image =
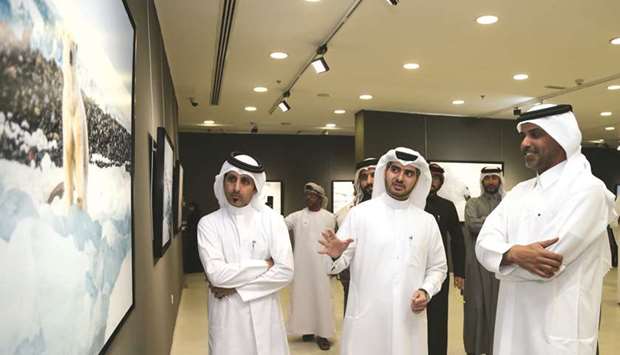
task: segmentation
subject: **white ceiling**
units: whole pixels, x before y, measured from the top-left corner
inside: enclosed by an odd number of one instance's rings
[[[355,0],[323,0],[316,2],[301,0],[237,0],[219,107],[209,105],[212,75],[221,10],[221,0],[155,0],[180,111],[181,130],[207,130],[199,125],[205,120],[213,120],[222,125],[211,129],[216,132],[249,132],[251,122],[256,122],[261,133],[290,133],[319,134],[326,123],[336,123],[339,128],[331,133],[353,135],[355,112],[363,109],[473,116],[490,116],[496,118],[512,118],[511,107],[540,96],[557,93],[556,89],[545,89],[545,84],[574,88],[576,78],[585,81],[581,89],[544,101],[551,103],[568,103],[573,105],[586,140],[603,138],[615,145],[620,137],[620,91],[607,91],[607,85],[620,84],[620,46],[610,45],[609,40],[620,35],[620,0],[544,0],[499,1],[495,0],[443,1],[402,0],[397,7],[389,6],[385,0],[365,0],[330,43],[326,58],[331,70],[318,76],[310,67],[295,85],[288,100],[293,109],[288,112],[268,112],[283,91]],[[483,26],[474,21],[479,15],[498,15],[499,23]],[[269,58],[269,53],[277,50],[288,52],[289,58],[278,61]],[[421,64],[420,70],[407,71],[401,67],[406,61]],[[529,80],[514,81],[512,75],[527,72]],[[362,101],[357,97],[363,93],[373,94],[374,100]],[[255,85],[270,88],[267,93],[253,93]],[[617,79],[591,86],[591,82],[615,76]],[[197,108],[190,105],[188,97],[195,97],[200,104]],[[258,107],[256,112],[244,112],[245,105]],[[451,105],[454,99],[465,99],[465,105]],[[347,109],[345,115],[334,115],[333,109]],[[612,111],[614,116],[604,118],[599,115],[603,111]],[[616,126],[616,131],[604,131],[605,126]],[[329,97],[318,97],[318,93],[328,93]]]

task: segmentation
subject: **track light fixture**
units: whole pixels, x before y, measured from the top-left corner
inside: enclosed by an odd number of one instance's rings
[[[286,112],[290,110],[291,108],[286,99],[291,96],[289,90],[282,95],[283,98],[278,105],[278,107],[282,112]]]
[[[330,69],[324,57],[324,55],[327,51],[327,46],[325,45],[321,45],[317,50],[317,56],[311,63],[312,66],[316,73],[318,74],[326,72]]]

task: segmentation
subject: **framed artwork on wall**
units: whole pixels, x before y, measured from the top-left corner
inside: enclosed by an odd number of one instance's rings
[[[134,216],[133,212],[134,150],[134,82],[135,25],[123,0],[91,0],[76,2],[49,0],[23,0],[19,1],[0,1],[0,77],[0,267],[3,271],[0,334],[0,353],[95,354],[104,352],[134,307]]]
[[[183,168],[179,160],[175,163],[174,178],[174,182],[173,186],[174,192],[173,200],[174,212],[174,218],[175,224],[174,226],[175,234],[181,230],[183,214]]]
[[[332,212],[335,213],[339,211],[343,207],[353,201],[355,194],[353,180],[333,180],[332,183]]]
[[[261,198],[262,198],[263,203],[272,208],[272,209],[282,215],[283,201],[283,185],[282,181],[278,180],[267,180],[263,189],[262,194]]]
[[[171,142],[164,127],[158,127],[157,132],[157,148],[154,158],[153,208],[153,252],[156,259],[164,255],[173,237],[174,229],[173,194],[174,166],[174,151]]]
[[[479,162],[457,161],[433,161],[432,162],[440,165],[445,171],[444,175],[445,177],[444,183],[438,193],[438,195],[451,201],[455,204],[460,221],[464,222],[464,211],[466,201],[471,197],[477,197],[481,195],[480,182],[480,172],[483,167],[499,168],[503,169],[504,162]]]

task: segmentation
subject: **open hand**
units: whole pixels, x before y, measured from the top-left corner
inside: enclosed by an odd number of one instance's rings
[[[321,233],[323,238],[322,240],[319,240],[319,242],[323,247],[319,252],[319,254],[328,255],[333,258],[338,258],[348,248],[349,244],[353,242],[353,239],[340,240],[332,230],[327,230]]]

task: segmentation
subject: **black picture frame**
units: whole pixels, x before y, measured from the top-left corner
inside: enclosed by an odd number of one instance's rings
[[[157,147],[153,158],[154,166],[152,204],[153,228],[153,253],[155,263],[164,255],[170,245],[174,235],[173,191],[174,169],[174,148],[170,139],[164,127],[158,127],[157,132]]]
[[[284,206],[284,184],[282,180],[267,180],[262,190],[261,194],[261,198],[264,204],[270,207],[283,216]]]
[[[183,214],[183,197],[184,199],[183,190],[184,185],[183,182],[183,177],[184,171],[181,163],[178,159],[175,164],[174,173],[173,189],[174,193],[173,198],[174,222],[174,227],[175,235],[181,231],[182,222]]]
[[[354,185],[354,180],[331,180],[331,196],[330,200],[329,205],[331,209],[332,213],[335,213],[343,207],[352,202],[355,197]],[[344,192],[340,186],[344,186],[345,183],[350,184],[352,193],[350,194]],[[344,197],[344,194],[349,195]]]

